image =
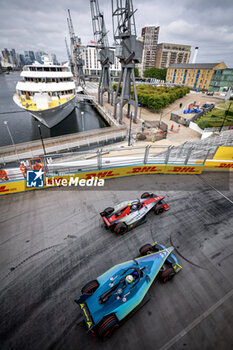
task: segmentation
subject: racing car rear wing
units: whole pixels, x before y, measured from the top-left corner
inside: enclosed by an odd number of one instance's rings
[[[101,215],[102,218],[107,226],[110,226],[111,225],[107,218]]]
[[[78,298],[74,300],[79,306],[81,310],[82,316],[83,316],[88,329],[88,331],[94,326],[94,322],[90,312],[85,302],[80,300],[82,299],[80,298]]]

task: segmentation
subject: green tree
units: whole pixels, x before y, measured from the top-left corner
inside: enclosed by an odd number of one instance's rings
[[[147,78],[153,78],[161,80],[166,80],[167,69],[165,68],[166,69],[161,69],[153,67],[151,68],[149,68],[144,71],[144,77]]]
[[[139,69],[135,67],[134,70],[135,77],[139,77]]]

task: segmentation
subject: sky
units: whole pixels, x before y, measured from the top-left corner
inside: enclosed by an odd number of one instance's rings
[[[134,9],[137,9],[135,16],[137,31],[137,35],[140,36],[142,27],[151,25],[160,26],[159,43],[165,42],[191,45],[193,53],[195,46],[199,47],[197,62],[219,62],[224,61],[228,67],[233,67],[233,0],[133,0]],[[82,39],[82,43],[88,44],[93,38],[90,4],[89,0],[0,0],[0,49],[7,48],[15,48],[17,52],[21,53],[25,50],[40,50],[56,54],[59,61],[67,60],[64,38],[69,36],[67,24],[67,9],[70,9],[75,32]],[[104,12],[106,25],[109,35],[109,43],[113,44],[111,6],[111,0],[99,0],[100,10]]]

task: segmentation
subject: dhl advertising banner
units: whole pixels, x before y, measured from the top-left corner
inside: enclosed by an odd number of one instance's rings
[[[219,161],[211,160],[207,160],[205,163],[205,167],[203,167],[207,170],[210,169],[221,170],[219,171],[228,170],[233,171],[233,161],[225,161],[223,160]]]
[[[206,160],[205,165],[205,169],[227,170],[233,170],[233,147],[228,147],[220,146],[217,151],[213,158],[213,160]]]
[[[175,165],[163,165],[141,165],[125,167],[121,167],[112,169],[107,169],[97,170],[72,174],[67,174],[58,176],[50,177],[46,177],[43,184],[40,188],[48,188],[71,185],[77,186],[77,181],[84,180],[86,181],[88,180],[95,179],[95,181],[102,179],[108,179],[122,177],[127,176],[147,174],[156,174],[160,173],[167,174],[201,174],[203,169],[203,165],[190,166],[184,165],[185,166]],[[2,182],[0,186],[0,195],[2,195],[38,189],[40,187],[32,187],[28,188],[26,184],[26,179],[21,181],[8,182]]]
[[[220,146],[217,151],[213,159],[216,160],[224,160],[233,161],[233,147],[228,147]]]
[[[0,185],[0,195],[8,194],[13,193],[21,192],[26,190],[26,181],[24,180],[20,181],[10,182],[2,182]]]

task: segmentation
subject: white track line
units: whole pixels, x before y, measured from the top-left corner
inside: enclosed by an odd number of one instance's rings
[[[232,204],[233,204],[233,201],[222,193],[221,191],[217,190],[214,186],[210,185],[207,181],[202,178],[201,177],[202,181],[203,181],[207,184],[218,193],[226,199]]]
[[[182,338],[211,314],[226,301],[233,296],[233,288],[231,291],[226,294],[226,295],[213,305],[206,311],[201,315],[198,317],[191,323],[179,333],[164,345],[158,350],[167,350],[169,349]]]

